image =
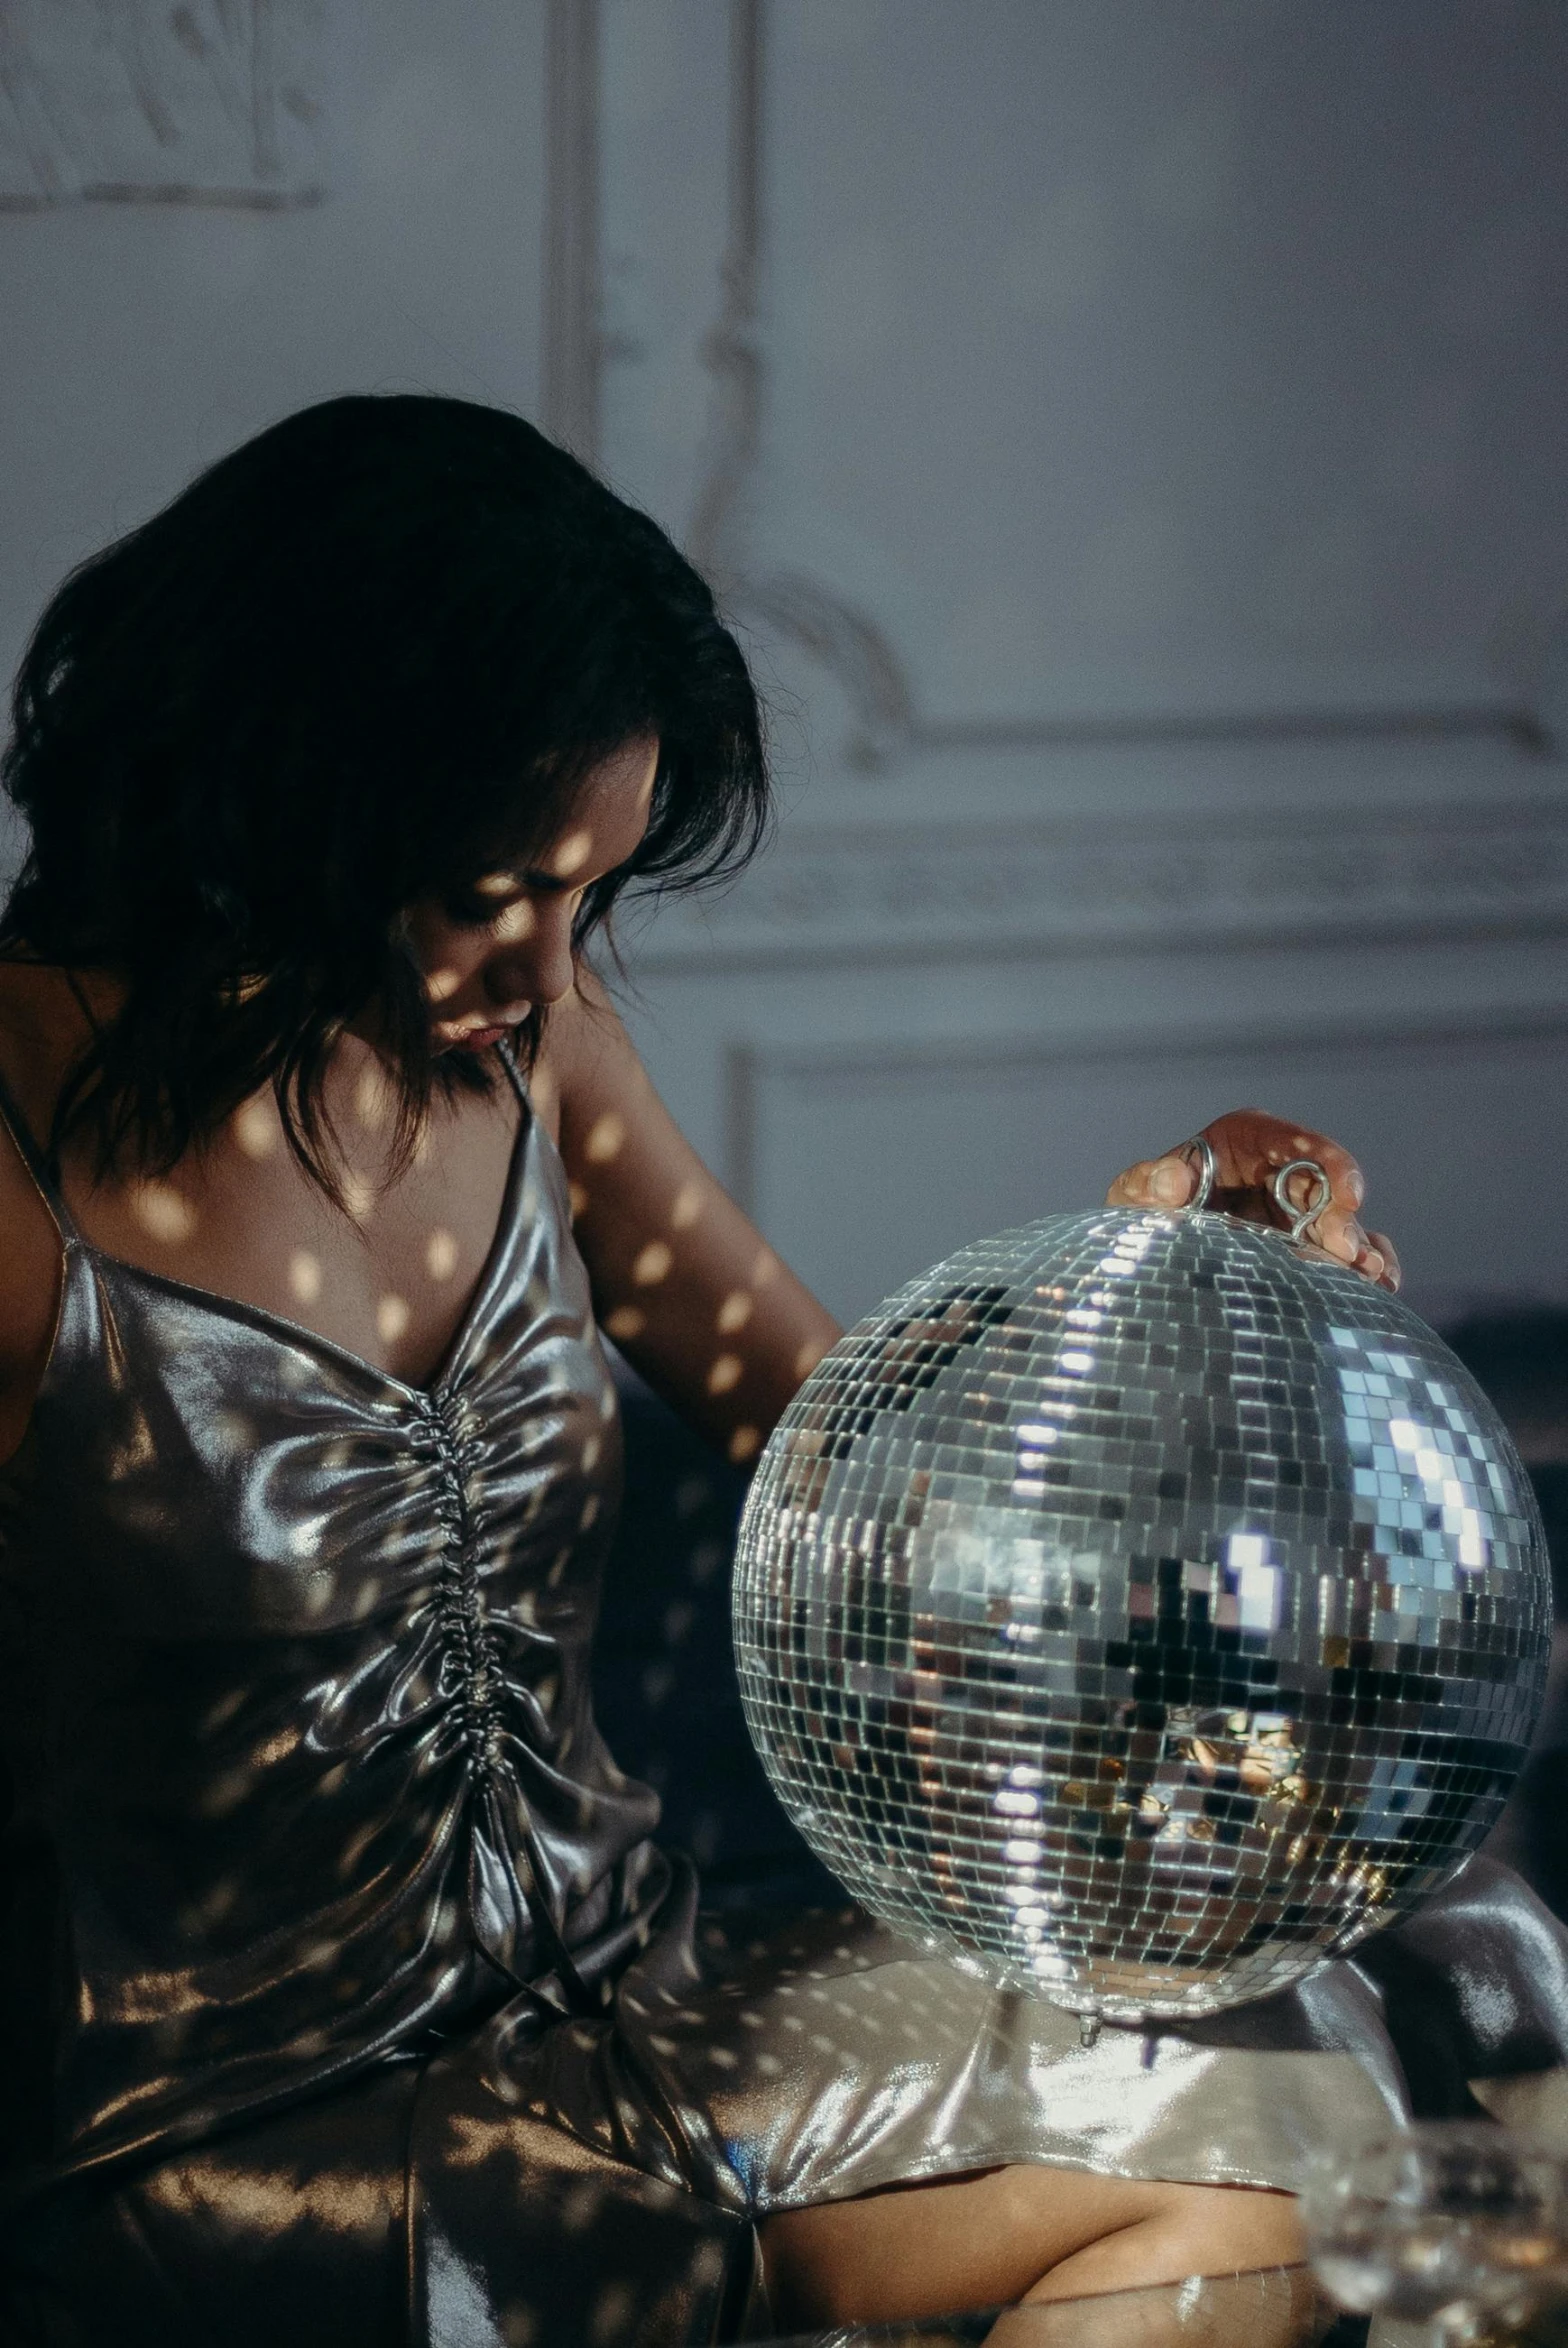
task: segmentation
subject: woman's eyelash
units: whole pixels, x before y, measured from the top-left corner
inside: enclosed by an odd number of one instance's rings
[[[443,908],[448,918],[458,925],[472,927],[488,927],[506,911],[514,900],[482,896],[467,892],[456,892],[443,899]]]

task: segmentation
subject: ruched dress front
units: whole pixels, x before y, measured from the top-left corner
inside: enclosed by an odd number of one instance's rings
[[[26,1440],[0,1482],[0,1738],[7,1809],[0,1858],[0,2144],[4,2190],[0,2338],[39,2348],[278,2348],[645,2348],[739,2337],[757,2314],[753,2225],[760,2213],[1011,2160],[1084,2166],[1112,2174],[1291,2187],[1312,2147],[1390,2112],[1524,2099],[1545,2113],[1562,2085],[1568,1962],[1560,1929],[1512,1880],[1478,1862],[1375,1961],[1332,1966],[1296,1994],[1183,2033],[1107,2030],[1086,2049],[1071,2018],[918,1957],[851,1910],[741,1927],[700,1920],[690,1865],[656,1846],[657,1799],[618,1772],[591,1715],[587,1662],[621,1470],[617,1406],[570,1227],[563,1171],[510,1063],[523,1115],[492,1255],[438,1375],[418,1389],[290,1321],[121,1263],[81,1238],[11,1104],[0,1108],[60,1225],[65,1259],[59,1327]],[[1382,1995],[1391,1966],[1420,2034],[1408,2044]]]

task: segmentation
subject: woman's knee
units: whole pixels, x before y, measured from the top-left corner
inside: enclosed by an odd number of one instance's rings
[[[1290,2264],[1303,2255],[1293,2196],[1258,2189],[1177,2185],[1022,2164],[955,2178],[888,2189],[773,2217],[762,2228],[765,2266],[774,2311],[797,2325],[910,2320],[955,2309],[1131,2289],[1197,2274]]]
[[[1137,2288],[1187,2277],[1293,2265],[1305,2257],[1304,2240],[1295,2195],[1247,2186],[1205,2186],[1155,2182],[1142,2189],[1137,2210],[1126,2223],[1106,2226],[1085,2242],[1049,2262],[1024,2297],[1035,2300]]]

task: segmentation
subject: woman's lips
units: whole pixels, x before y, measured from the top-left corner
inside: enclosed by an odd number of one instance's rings
[[[438,1026],[436,1031],[439,1048],[477,1051],[491,1047],[509,1033],[509,1027],[503,1023],[443,1032]]]

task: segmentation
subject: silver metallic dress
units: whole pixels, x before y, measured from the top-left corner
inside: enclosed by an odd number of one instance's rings
[[[655,1846],[656,1798],[618,1773],[589,1710],[587,1660],[620,1476],[618,1419],[554,1150],[526,1109],[490,1262],[438,1375],[418,1389],[282,1318],[124,1264],[77,1234],[34,1144],[1,1094],[0,1109],[60,1225],[66,1262],[58,1330],[25,1445],[0,1480],[0,1746],[6,1819],[0,1854],[0,2339],[50,2348],[328,2348],[641,2348],[738,2337],[756,2323],[753,2220],[769,2211],[1009,2161],[1084,2167],[1116,2175],[1291,2187],[1310,2148],[1405,2108],[1553,2111],[1568,2030],[1568,1945],[1515,1880],[1477,1860],[1432,1908],[1295,1992],[1178,2033],[1108,2029],[1086,2050],[1070,2017],[913,1956],[852,1910],[739,1929],[700,1922],[690,1866]]]

